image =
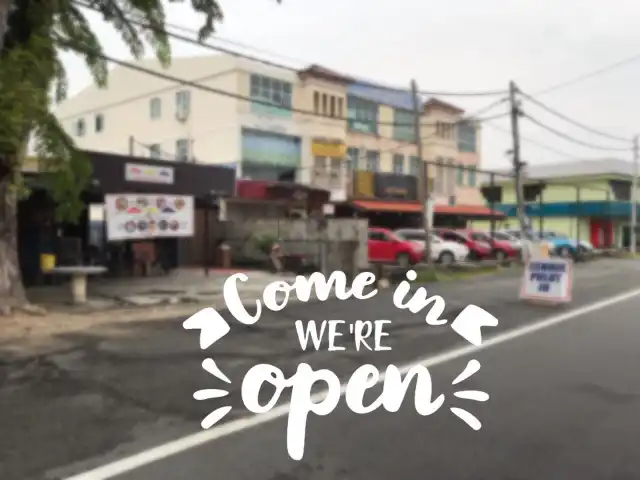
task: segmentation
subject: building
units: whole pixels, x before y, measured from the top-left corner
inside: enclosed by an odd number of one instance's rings
[[[259,180],[312,182],[313,152],[344,157],[346,96],[344,87],[337,78],[328,83],[320,74],[308,75],[227,55],[177,58],[165,73],[200,84],[212,91],[177,85],[173,82],[118,66],[110,73],[108,90],[90,86],[60,105],[56,113],[65,128],[82,148],[115,153],[141,155],[155,158],[230,165],[236,167],[240,177]],[[330,183],[338,198],[344,195],[346,173],[341,171],[338,180]],[[314,111],[314,103],[320,107],[326,106],[327,118],[297,113],[291,108]],[[161,69],[154,60],[144,60],[141,66],[156,71]],[[316,181],[328,183],[320,174]]]
[[[530,167],[526,169],[525,191],[526,211],[534,229],[560,232],[579,240],[588,240],[597,247],[628,246],[630,237],[631,192],[633,165],[629,162],[614,158],[595,159],[545,166]],[[513,180],[503,178],[496,178],[494,187],[486,185],[482,189],[488,204],[508,216],[501,226],[517,226],[517,206]],[[475,222],[474,227],[487,228],[486,222]]]
[[[314,65],[299,72],[229,55],[174,58],[171,68],[162,72],[202,85],[211,91],[204,91],[119,66],[110,73],[108,90],[90,86],[58,107],[56,115],[81,148],[97,151],[234,166],[241,178],[274,181],[292,181],[328,189],[334,202],[344,201],[353,196],[354,170],[415,176],[421,171],[417,159],[412,94],[408,92],[375,85]],[[480,136],[478,127],[471,119],[463,124],[464,110],[436,99],[431,99],[422,105],[422,135],[425,159],[430,163],[430,182],[436,203],[453,216],[459,206],[479,208],[483,201],[476,182],[475,169],[479,163]],[[161,71],[155,60],[145,60],[140,65],[151,70]]]

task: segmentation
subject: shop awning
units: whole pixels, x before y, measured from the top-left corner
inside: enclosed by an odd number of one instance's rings
[[[506,215],[499,211],[482,206],[474,205],[436,205],[434,209],[434,214],[482,217],[503,217]]]
[[[359,200],[353,200],[351,203],[358,208],[369,211],[388,212],[411,213],[421,213],[423,209],[422,205],[418,203],[406,202],[389,202],[381,201]]]

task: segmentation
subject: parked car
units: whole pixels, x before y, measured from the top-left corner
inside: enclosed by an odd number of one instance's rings
[[[395,263],[404,268],[421,262],[424,256],[424,249],[414,243],[405,240],[395,235],[393,231],[383,228],[369,228],[368,235],[368,256],[370,262]]]
[[[444,228],[435,228],[434,232],[437,236],[446,241],[451,241],[465,246],[469,249],[469,254],[468,258],[471,260],[478,260],[491,258],[493,253],[491,245],[483,241],[477,241],[472,239],[467,232]]]
[[[511,242],[497,239],[489,234],[485,232],[472,230],[466,230],[465,232],[469,235],[471,239],[477,242],[482,242],[490,245],[492,250],[493,257],[500,262],[507,260],[505,259],[515,258],[520,255],[520,249],[513,246]]]
[[[521,251],[523,246],[522,242],[519,237],[508,233],[503,231],[496,231],[492,232],[488,232],[488,234],[493,236],[497,240],[501,241],[508,242],[513,248]]]
[[[540,232],[533,232],[533,241],[546,241],[548,245],[550,255],[556,255],[564,258],[575,257],[580,254],[586,253],[594,249],[593,245],[587,241],[576,241],[565,234],[551,231],[544,231]],[[507,233],[520,235],[519,231],[508,230]]]
[[[430,234],[430,254],[432,260],[446,265],[450,265],[454,263],[465,261],[469,254],[469,250],[466,246],[459,243],[444,240],[433,234]],[[426,251],[425,231],[420,229],[400,229],[393,232],[399,237],[407,241],[413,242],[422,249]]]

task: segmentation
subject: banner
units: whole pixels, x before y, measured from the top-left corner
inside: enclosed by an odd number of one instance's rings
[[[525,264],[524,275],[522,281],[520,297],[521,299],[546,301],[556,303],[564,303],[571,302],[573,273],[571,260],[561,259],[550,259],[532,259]]]
[[[110,241],[176,237],[189,237],[194,235],[194,198],[189,196],[155,195],[141,194],[118,194],[105,196],[105,205],[107,228],[107,239]]]

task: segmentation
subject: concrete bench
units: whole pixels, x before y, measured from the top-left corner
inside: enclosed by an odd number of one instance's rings
[[[67,275],[71,277],[71,281],[70,284],[73,304],[80,305],[86,303],[87,299],[87,280],[90,275],[98,275],[107,272],[107,268],[102,266],[59,266],[46,272],[50,274],[63,275]]]

